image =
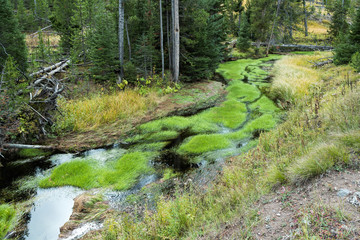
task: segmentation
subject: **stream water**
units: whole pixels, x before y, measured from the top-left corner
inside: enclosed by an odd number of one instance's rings
[[[227,90],[228,95],[224,103],[218,106],[189,117],[172,117],[150,122],[140,126],[135,135],[127,140],[129,146],[125,148],[116,144],[113,148],[91,150],[77,156],[70,154],[58,154],[50,157],[21,160],[9,163],[0,169],[0,190],[13,190],[8,197],[2,196],[6,201],[25,199],[24,192],[31,196],[35,196],[27,225],[27,229],[23,235],[23,239],[49,240],[57,239],[60,232],[60,228],[70,217],[75,197],[84,192],[80,187],[84,187],[79,181],[71,180],[75,174],[83,174],[83,178],[88,182],[92,179],[92,184],[100,184],[106,188],[113,189],[105,192],[104,196],[109,202],[110,207],[117,209],[121,208],[121,203],[126,197],[139,191],[145,186],[160,179],[166,179],[165,175],[169,172],[175,174],[179,172],[183,173],[190,169],[196,169],[198,175],[194,179],[198,182],[205,182],[211,173],[206,169],[209,165],[221,162],[228,157],[240,154],[256,144],[256,138],[260,132],[270,129],[275,126],[278,109],[260,90],[268,87],[267,74],[261,67],[269,67],[267,62],[277,57],[271,57],[266,59],[254,60],[241,60],[222,64],[218,71],[229,83]],[[31,187],[32,191],[18,191],[19,185],[18,179],[25,178],[20,184],[26,190],[26,184],[38,186],[38,179],[45,179],[52,184],[58,180],[52,169],[59,169],[63,166],[71,167],[74,163],[80,163],[91,170],[98,171],[92,175],[88,176],[79,169],[74,172],[66,173],[69,182],[61,178],[61,187],[43,189],[38,187]],[[137,172],[120,181],[130,181],[129,185],[123,186],[110,177],[119,173],[126,174],[139,166],[133,166],[123,171],[122,167],[127,164],[126,156],[133,156],[137,152],[140,158],[146,156],[148,165],[152,170],[139,168]],[[80,239],[87,231],[102,228],[102,223],[87,223],[74,230],[72,235],[65,239]]]

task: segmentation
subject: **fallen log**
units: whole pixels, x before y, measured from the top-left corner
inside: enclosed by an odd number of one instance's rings
[[[67,67],[69,66],[70,62],[70,60],[68,60],[64,62],[65,63],[61,65],[55,69],[50,72],[45,74],[45,75],[38,79],[33,83],[33,86],[35,86],[42,82],[44,80],[48,78],[61,71]]]
[[[304,45],[286,44],[274,44],[270,46],[273,47],[274,47],[279,50],[288,51],[326,51],[333,50],[333,47],[329,46],[310,45]],[[266,47],[267,45],[267,43],[260,43],[260,45],[257,43],[252,43],[253,46],[262,46]]]
[[[57,68],[66,62],[66,60],[62,60],[64,61],[59,62],[48,67],[44,68],[41,70],[36,72],[29,75],[30,77],[37,76],[37,75],[42,74]]]
[[[12,144],[7,143],[3,144],[3,147],[8,148],[27,149],[48,149],[46,150],[56,149],[52,146],[35,145],[18,144]]]
[[[333,63],[333,59],[330,59],[325,61],[319,62],[315,62],[312,67],[318,68],[316,67],[321,67],[328,64]]]

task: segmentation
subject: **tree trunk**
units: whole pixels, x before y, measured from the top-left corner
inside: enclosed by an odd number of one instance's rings
[[[169,15],[168,4],[167,4],[166,14],[167,16],[167,43],[168,47],[169,63],[169,68],[171,71],[172,67],[172,56],[171,43],[171,39],[170,41],[171,37],[170,24],[170,19]],[[169,0],[165,1],[168,3],[168,1]]]
[[[180,50],[180,37],[179,18],[179,4],[178,0],[173,0],[173,9],[172,7],[173,13],[173,33],[174,37],[173,48],[174,48],[173,55],[173,60],[174,58],[173,65],[173,78],[176,83],[179,82],[179,64],[180,58],[179,60]]]
[[[271,42],[273,37],[274,30],[276,23],[276,22],[278,15],[280,7],[281,1],[282,0],[278,0],[276,13],[272,28],[269,41],[267,46],[266,55],[267,56],[268,56]]]
[[[307,1],[303,0],[303,4],[304,18],[304,22],[305,34],[306,38],[308,35],[308,31],[307,16],[306,6],[306,2]]]
[[[127,22],[129,21],[125,21],[125,26],[127,38],[128,45],[129,57],[129,61],[133,60],[132,59],[131,47],[131,43],[129,34],[128,30],[128,26]]]
[[[122,81],[123,77],[123,68],[124,50],[124,4],[123,0],[119,0],[119,31],[118,35],[119,39],[119,58],[120,68],[120,72],[118,76],[118,81],[119,85]]]
[[[162,16],[163,18],[162,11],[162,2],[163,1],[159,0],[160,16],[160,38],[161,44],[160,42],[161,48],[161,52],[162,68],[162,79],[164,79],[164,48],[163,44],[164,46],[163,33],[163,21]]]

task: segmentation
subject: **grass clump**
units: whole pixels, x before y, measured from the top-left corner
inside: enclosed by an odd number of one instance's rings
[[[143,142],[154,142],[170,140],[175,139],[179,136],[179,133],[175,131],[159,131],[161,132],[152,133],[148,133],[141,135],[136,135],[133,137],[127,139],[126,141],[130,143]]]
[[[51,152],[49,152],[39,149],[21,149],[19,152],[19,156],[23,158],[29,158],[33,157],[46,156],[51,155]]]
[[[105,187],[109,187],[118,190],[124,190],[133,186],[140,175],[151,172],[151,167],[147,164],[152,155],[151,153],[134,152],[132,153],[128,153],[124,155],[116,161],[110,161],[103,164],[92,159],[76,160],[62,164],[53,170],[50,176],[40,181],[39,186],[45,188],[63,186],[69,185],[86,189]]]
[[[193,137],[187,142],[183,144],[179,147],[179,152],[194,154],[201,154],[207,152],[226,148],[230,147],[232,143],[224,136],[219,134],[210,134],[208,135],[198,135]]]
[[[239,127],[246,119],[247,113],[246,105],[235,100],[228,100],[218,107],[215,107],[201,114],[202,117],[212,122],[216,123],[221,124],[226,127],[234,129]]]
[[[317,54],[312,55],[296,56],[286,56],[276,62],[274,66],[273,73],[275,75],[271,89],[272,94],[274,95],[274,99],[277,98],[287,99],[288,101],[295,102],[301,102],[304,96],[309,94],[310,86],[319,83],[321,80],[321,73],[315,69],[310,67],[312,64],[308,61],[316,61],[320,58],[325,56],[330,56],[331,53],[319,55]]]
[[[147,123],[141,125],[139,128],[142,133],[158,132],[163,131],[181,131],[189,127],[190,126],[190,122],[188,118],[176,116],[175,117],[171,117],[165,118]]]
[[[57,122],[57,130],[85,131],[91,129],[95,129],[104,124],[112,123],[118,120],[125,120],[131,118],[138,117],[144,114],[148,108],[155,103],[155,95],[148,95],[151,97],[145,97],[132,90],[127,90],[108,94],[95,95],[89,98],[77,100],[66,100],[59,101],[59,108],[63,115],[63,117],[59,118]]]
[[[322,144],[314,149],[306,155],[298,159],[288,167],[288,174],[291,182],[295,183],[298,182],[304,182],[314,177],[322,174],[336,165],[341,165],[345,164],[349,162],[349,155],[347,151],[341,146],[333,144]]]
[[[6,236],[7,232],[11,230],[14,226],[16,221],[16,211],[14,207],[8,204],[1,204],[0,207],[0,238],[2,239]]]
[[[251,102],[255,100],[260,97],[261,94],[257,87],[253,85],[247,84],[243,82],[238,80],[233,80],[229,85],[226,90],[229,92],[227,96],[228,101],[229,100],[231,99],[240,100],[244,102]]]
[[[257,109],[262,113],[270,113],[274,112],[279,111],[279,109],[274,103],[274,102],[264,95],[258,100],[250,105],[250,109],[254,110]]]

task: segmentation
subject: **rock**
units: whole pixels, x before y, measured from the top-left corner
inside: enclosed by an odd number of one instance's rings
[[[341,197],[345,197],[349,195],[350,193],[351,195],[351,191],[347,189],[341,189],[337,192],[337,196]]]
[[[350,198],[349,196],[349,200],[348,198],[350,204],[354,205],[358,207],[360,206],[360,192],[355,192]]]

